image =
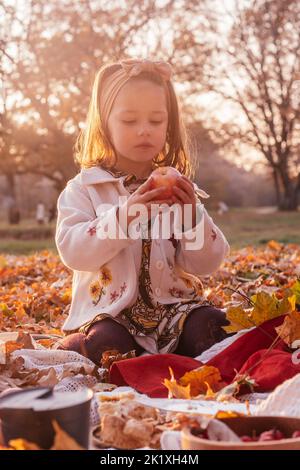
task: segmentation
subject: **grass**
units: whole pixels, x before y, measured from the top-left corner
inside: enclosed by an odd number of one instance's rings
[[[221,216],[213,211],[208,211],[216,224],[221,228],[233,249],[238,249],[249,245],[260,246],[272,239],[282,243],[293,243],[300,244],[300,212],[285,212],[261,213],[255,208],[249,208],[245,209],[231,209],[228,213]],[[29,254],[46,249],[57,253],[54,240],[54,237],[49,238],[29,239],[24,240],[16,239],[16,233],[23,229],[25,231],[36,231],[39,227],[34,220],[24,220],[17,226],[10,226],[4,222],[0,222],[0,230],[7,230],[8,236],[4,238],[0,238],[0,252],[4,253],[19,254]],[[50,227],[54,234],[55,228],[55,221],[50,224],[42,227]]]
[[[272,239],[282,243],[293,243],[300,244],[300,212],[290,212],[258,213],[256,209],[234,209],[221,216],[217,214],[211,214],[215,222],[222,230],[233,248],[237,249],[249,245],[260,246]]]

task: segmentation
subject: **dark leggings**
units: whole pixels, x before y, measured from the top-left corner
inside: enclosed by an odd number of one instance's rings
[[[97,322],[90,327],[87,334],[79,333],[74,333],[67,336],[62,340],[59,349],[75,351],[92,360],[95,364],[99,365],[101,361],[102,353],[107,350],[115,349],[123,353],[133,350],[135,350],[138,357],[144,350],[135,341],[126,328],[110,318],[106,318]],[[199,355],[214,344],[222,340],[228,336],[221,327],[229,324],[223,312],[215,307],[207,306],[200,306],[191,312],[186,320],[176,350],[172,353],[191,357],[195,357]]]

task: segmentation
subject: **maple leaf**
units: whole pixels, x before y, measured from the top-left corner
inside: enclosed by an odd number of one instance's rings
[[[226,314],[226,318],[231,324],[222,328],[228,333],[237,332],[243,329],[247,329],[253,327],[253,322],[249,318],[249,310],[243,308],[242,305],[234,306],[228,308]]]
[[[197,369],[195,369],[184,374],[184,376],[179,379],[179,384],[183,386],[190,385],[190,393],[192,397],[197,396],[201,394],[206,394],[208,391],[211,396],[211,393],[216,391],[220,389],[220,383],[222,379],[219,371],[216,367],[204,365]]]
[[[275,318],[281,315],[291,313],[295,308],[295,304],[296,296],[286,296],[282,299],[278,299],[275,295],[262,291],[250,297],[253,304],[253,308],[247,309],[243,308],[241,304],[237,306],[229,307],[226,313],[226,318],[230,321],[230,325],[223,327],[227,333],[234,332],[260,325],[268,320]]]
[[[299,279],[292,285],[291,290],[294,295],[295,295],[296,299],[296,304],[300,304],[300,281]]]
[[[215,392],[221,388],[221,376],[219,370],[212,366],[205,366],[195,369],[186,373],[177,381],[175,380],[173,370],[169,368],[171,379],[165,379],[163,383],[169,391],[169,398],[178,398],[189,399],[203,395],[207,398],[212,398]]]
[[[285,318],[283,322],[279,327],[275,328],[277,333],[282,339],[289,347],[293,347],[293,343],[297,340],[300,340],[300,312],[295,310],[288,314]]]
[[[284,314],[289,313],[293,308],[292,306],[295,299],[285,298],[279,301],[274,294],[271,295],[263,291],[252,296],[251,299],[254,304],[254,307],[250,315],[250,317],[254,324],[257,326],[263,323],[268,320],[272,319]]]
[[[186,385],[188,386],[183,386],[177,383],[176,379],[175,381],[173,370],[169,367],[170,375],[171,376],[170,380],[168,379],[164,379],[163,384],[168,390],[169,392],[168,394],[168,398],[191,399],[190,386],[190,384]]]

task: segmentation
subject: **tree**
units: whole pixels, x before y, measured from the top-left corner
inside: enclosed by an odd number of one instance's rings
[[[240,2],[235,2],[235,12],[231,16],[232,26],[227,39],[216,42],[214,66],[206,75],[206,90],[219,94],[222,98],[231,102],[241,110],[244,117],[244,122],[231,122],[223,127],[223,133],[227,138],[244,142],[260,151],[272,170],[280,210],[296,210],[300,188],[300,159],[299,155],[300,141],[300,3],[296,0],[250,0],[245,8],[240,8]]]
[[[95,73],[102,64],[132,55],[149,56],[170,59],[180,76],[185,69],[176,54],[180,41],[183,49],[188,45],[187,41],[196,26],[192,21],[199,9],[199,2],[181,0],[160,2],[149,0],[139,3],[133,0],[129,0],[123,5],[116,1],[108,3],[104,1],[94,2],[87,0],[62,0],[61,2],[29,1],[25,3],[27,13],[22,15],[14,7],[6,8],[6,25],[11,34],[8,38],[9,45],[14,48],[15,54],[6,56],[6,80],[7,92],[13,103],[7,111],[6,123],[10,122],[14,125],[13,138],[6,147],[6,161],[10,163],[11,173],[29,172],[44,175],[53,180],[59,191],[76,170],[73,159],[73,147],[77,134],[84,124],[92,83]],[[17,20],[19,28],[14,27]],[[145,37],[152,39],[146,42]],[[182,14],[184,8],[185,14],[184,18]],[[198,62],[200,57],[198,50]]]

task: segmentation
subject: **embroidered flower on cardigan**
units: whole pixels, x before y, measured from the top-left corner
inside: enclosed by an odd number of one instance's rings
[[[120,287],[120,288],[119,292],[115,290],[110,294],[110,304],[111,304],[117,300],[117,299],[121,298],[127,287],[127,285],[125,281]]]
[[[107,286],[112,283],[112,275],[110,269],[108,268],[104,265],[100,270],[99,280],[95,281],[92,282],[89,287],[90,294],[93,300],[93,304],[96,305],[98,304],[103,294],[104,296],[106,292],[103,288]]]
[[[212,236],[213,241],[215,241],[217,237],[217,234],[215,230],[213,229],[212,228],[212,233],[211,238]]]
[[[125,291],[127,287],[127,285],[125,281],[120,288],[120,292],[122,296]]]
[[[112,291],[114,292],[110,293],[110,304],[111,304],[116,301],[119,297],[119,293],[116,291]]]
[[[112,280],[112,275],[110,269],[105,266],[103,266],[100,270],[100,281],[102,284],[102,285],[106,286],[110,284],[111,284]]]
[[[87,231],[87,233],[91,236],[95,235],[96,233],[96,227],[90,227]]]
[[[98,304],[103,294],[105,294],[105,292],[102,285],[101,285],[99,281],[95,281],[91,283],[89,287],[90,293],[91,296],[93,300],[93,304],[96,305]]]

